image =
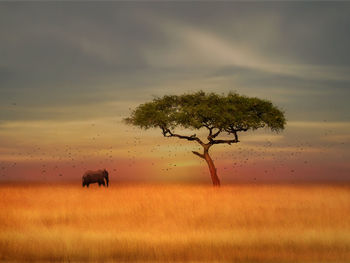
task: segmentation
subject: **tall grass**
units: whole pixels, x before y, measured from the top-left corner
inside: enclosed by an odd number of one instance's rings
[[[0,185],[0,261],[147,261],[151,262],[188,261],[263,262],[350,262],[350,186],[274,185],[249,185],[225,186],[215,190],[211,186],[113,185],[109,188],[93,186],[88,189],[75,185]]]

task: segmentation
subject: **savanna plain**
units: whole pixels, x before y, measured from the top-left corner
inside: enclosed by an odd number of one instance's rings
[[[350,185],[286,185],[255,185],[251,184],[229,185],[218,188],[201,185],[176,185],[118,184],[113,182],[109,188],[92,185],[89,189],[81,187],[80,183],[72,184],[0,184],[0,261],[67,262],[119,262],[123,261],[144,262],[284,262],[350,262]]]

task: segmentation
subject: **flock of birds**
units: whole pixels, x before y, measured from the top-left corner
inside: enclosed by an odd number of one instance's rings
[[[201,173],[208,173],[207,167],[203,160],[193,155],[190,151],[195,150],[201,151],[201,148],[193,143],[175,138],[165,138],[159,133],[159,139],[154,143],[142,139],[141,134],[130,139],[124,142],[126,158],[121,161],[120,156],[120,148],[116,154],[117,145],[104,146],[101,144],[104,133],[100,131],[88,139],[90,140],[89,146],[81,147],[67,144],[61,147],[48,148],[38,145],[34,145],[30,150],[12,153],[13,159],[19,161],[9,162],[0,161],[0,176],[5,177],[18,167],[33,161],[37,163],[37,173],[43,177],[50,176],[56,176],[61,177],[76,170],[82,171],[91,169],[92,163],[99,168],[107,168],[110,172],[115,173],[120,170],[120,166],[127,166],[126,169],[131,169],[138,166],[141,159],[144,158],[151,160],[147,165],[151,166],[153,170],[165,174],[179,169],[180,164],[184,159],[189,160],[189,158],[202,166]],[[298,142],[285,144],[268,141],[252,145],[243,141],[239,144],[218,146],[213,146],[211,150],[211,155],[215,163],[220,174],[239,174],[242,169],[254,167],[259,167],[260,174],[269,174],[278,173],[281,168],[291,174],[298,172],[297,168],[293,168],[297,162],[297,167],[309,165],[307,152],[317,146],[304,142]],[[319,148],[319,153],[326,153],[328,148],[333,145],[330,143]],[[135,133],[135,128],[130,128],[134,130],[126,130],[126,134]],[[325,135],[332,134],[332,130],[325,130]],[[259,174],[256,174],[252,180],[259,178]],[[91,127],[96,128],[92,122]]]

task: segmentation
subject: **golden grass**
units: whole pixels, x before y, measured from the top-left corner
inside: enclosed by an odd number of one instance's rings
[[[78,185],[0,185],[0,261],[96,261],[100,262],[125,261],[171,262],[176,261],[246,262],[350,262],[350,186],[274,185],[249,185],[227,186],[215,189],[209,186],[169,185],[112,185],[109,189],[96,187],[82,188]]]

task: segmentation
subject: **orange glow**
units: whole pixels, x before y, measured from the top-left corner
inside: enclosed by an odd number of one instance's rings
[[[0,179],[6,181],[25,179],[30,181],[79,180],[85,170],[105,168],[110,171],[112,180],[121,181],[137,180],[144,181],[185,181],[189,180],[210,182],[207,164],[199,158],[191,153],[192,150],[201,151],[200,146],[192,142],[185,141],[175,138],[164,138],[158,130],[140,130],[123,125],[121,118],[76,122],[28,122],[5,124],[0,132],[1,136],[7,138],[0,148],[1,156]],[[285,133],[277,135],[261,132],[252,132],[240,135],[240,144],[214,146],[210,151],[216,165],[219,175],[223,182],[238,181],[282,181],[326,179],[331,167],[337,166],[338,176],[336,180],[341,180],[350,166],[345,161],[348,151],[342,141],[344,135],[330,136],[340,141],[326,144],[303,142],[297,140],[291,141],[286,140],[293,131],[287,129]],[[335,123],[333,127],[344,126],[345,132],[349,125]],[[199,131],[198,135],[205,139],[205,131]],[[180,131],[185,134],[190,134],[194,131]],[[310,128],[314,129],[314,124],[310,124]],[[294,126],[299,128],[299,122]],[[291,128],[295,129],[292,123]]]

